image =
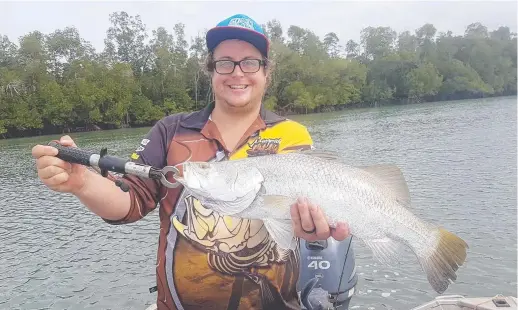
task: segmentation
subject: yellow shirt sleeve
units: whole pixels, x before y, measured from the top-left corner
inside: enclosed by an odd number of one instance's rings
[[[285,120],[263,130],[256,136],[249,139],[248,142],[231,156],[230,160],[248,157],[279,153],[286,153],[292,151],[311,149],[313,143],[312,139],[306,127],[299,123],[291,120]]]
[[[287,120],[279,125],[278,129],[281,133],[282,138],[279,147],[278,153],[284,153],[297,150],[304,149],[309,149],[313,146],[313,141],[311,136],[305,126],[297,122],[291,120]]]

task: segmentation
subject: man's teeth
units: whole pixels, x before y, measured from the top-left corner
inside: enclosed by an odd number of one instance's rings
[[[247,88],[247,85],[230,85],[230,88],[235,89],[243,89]]]

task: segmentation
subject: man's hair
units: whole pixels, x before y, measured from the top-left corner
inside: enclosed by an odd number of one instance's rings
[[[272,79],[273,71],[275,67],[274,61],[263,56],[262,59],[264,62],[264,69],[266,70],[267,78],[265,88],[268,88],[270,84]],[[213,52],[209,52],[207,55],[203,64],[203,68],[205,73],[210,78],[211,78],[214,71],[214,59]]]

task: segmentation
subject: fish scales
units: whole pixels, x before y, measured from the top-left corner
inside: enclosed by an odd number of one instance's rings
[[[366,237],[373,232],[372,228],[364,229],[367,224],[373,224],[372,220],[376,219],[379,224],[385,225],[388,217],[396,219],[403,216],[410,217],[411,215],[395,205],[397,201],[384,198],[383,188],[378,188],[372,184],[372,178],[367,175],[359,169],[351,168],[347,171],[342,171],[341,166],[332,161],[322,161],[313,157],[292,153],[282,158],[277,158],[273,156],[268,156],[247,161],[240,169],[246,169],[252,166],[257,168],[265,177],[263,185],[265,189],[264,195],[278,195],[291,197],[294,203],[298,197],[306,197],[311,201],[318,203],[334,227],[338,221],[346,221],[350,223],[351,232],[359,237]],[[260,209],[261,199],[256,201],[243,216],[254,216],[254,210]],[[421,228],[418,222],[404,223],[417,231]],[[371,218],[369,222],[363,221],[366,211]],[[379,233],[371,237],[382,237]]]

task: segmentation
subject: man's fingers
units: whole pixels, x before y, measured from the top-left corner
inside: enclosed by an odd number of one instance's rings
[[[331,231],[331,236],[338,241],[341,241],[349,237],[350,235],[349,227],[347,223],[339,222],[336,226],[336,228]]]
[[[316,235],[319,240],[324,240],[328,238],[330,234],[329,224],[328,224],[326,219],[321,209],[321,208],[320,208],[314,205],[310,205],[311,214],[316,230]]]
[[[315,227],[313,223],[313,219],[311,215],[307,201],[308,200],[302,199],[301,199],[298,205],[298,209],[300,216],[302,229],[306,231],[311,231],[315,229]]]
[[[75,143],[70,136],[66,135],[60,138],[60,144],[64,146],[68,146],[77,147]]]
[[[42,180],[45,180],[53,177],[58,174],[65,173],[66,175],[66,173],[65,169],[55,166],[48,166],[44,168],[43,168],[38,171],[38,174]]]
[[[321,208],[310,203],[305,199],[299,199],[296,203],[291,206],[290,211],[295,234],[296,235],[308,241],[325,240],[331,236],[335,239],[339,241],[343,240],[350,236],[348,224],[340,221],[334,229],[330,228],[325,215]],[[315,231],[309,234],[303,231]]]
[[[37,160],[36,165],[38,169],[42,169],[51,166],[55,166],[63,169],[69,171],[71,171],[71,164],[60,159],[56,157],[50,156],[44,156],[46,157],[42,157]]]
[[[32,148],[32,157],[35,159],[37,159],[43,156],[56,156],[58,153],[57,149],[50,146],[44,145],[37,145]]]
[[[313,241],[317,240],[316,235],[312,233],[313,234],[306,234],[302,229],[300,213],[299,212],[302,201],[299,199],[296,203],[291,206],[290,211],[291,216],[292,220],[292,224],[294,229],[294,233],[296,236],[308,241]]]
[[[69,174],[64,172],[54,175],[48,179],[45,180],[45,184],[48,186],[52,187],[53,186],[59,185],[67,181],[69,177]]]

